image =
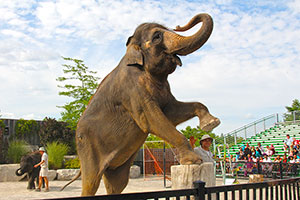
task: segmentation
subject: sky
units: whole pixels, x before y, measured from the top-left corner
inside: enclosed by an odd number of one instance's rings
[[[145,22],[156,22],[173,29],[178,25],[184,25],[195,15],[199,13],[207,13],[211,15],[214,21],[214,28],[211,36],[203,47],[192,54],[181,57],[183,66],[178,68],[169,78],[172,93],[179,101],[198,101],[206,105],[211,113],[221,119],[221,125],[213,131],[218,134],[226,133],[271,114],[277,113],[281,115],[286,111],[285,106],[291,106],[293,99],[299,99],[300,83],[300,0],[254,0],[250,1],[220,0],[202,0],[192,1],[174,0],[170,1],[138,0],[111,0],[107,1],[95,0],[0,0],[0,114],[2,118],[22,119],[35,119],[39,120],[48,117],[59,119],[62,108],[57,108],[72,100],[67,97],[59,96],[56,77],[63,76],[62,64],[72,64],[63,60],[61,56],[80,59],[103,80],[107,74],[115,68],[125,53],[127,38],[132,35],[138,25]],[[198,119],[195,118],[178,126],[178,130],[188,126],[197,127]],[[191,34],[197,30],[199,26],[184,34]]]

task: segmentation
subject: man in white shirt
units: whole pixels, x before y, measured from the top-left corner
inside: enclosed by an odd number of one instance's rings
[[[194,151],[202,158],[203,162],[214,162],[213,158],[213,154],[212,153],[209,149],[211,145],[213,140],[210,136],[206,134],[207,135],[203,135],[200,141],[200,146],[195,148]]]
[[[41,168],[39,176],[39,185],[37,189],[35,190],[37,191],[41,191],[42,182],[43,180],[41,179],[44,179],[46,186],[46,187],[45,191],[49,191],[49,182],[47,177],[48,175],[48,156],[45,151],[45,149],[44,147],[40,147],[39,150],[40,154],[42,155],[41,160],[42,161],[34,166],[35,168],[39,166],[41,166]]]
[[[203,135],[200,141],[200,146],[195,148],[194,149],[195,153],[197,153],[202,158],[203,162],[210,162],[214,164],[213,155],[211,151],[209,149],[211,145],[213,140],[210,136],[206,134],[207,135]],[[216,184],[215,172],[214,169],[211,169],[211,173],[213,174],[209,174],[207,175],[212,177],[210,177],[211,183],[212,184],[208,186],[215,186]],[[212,166],[213,168],[213,165]]]
[[[286,136],[286,140],[285,138],[284,142],[289,148],[293,142],[293,141],[292,137],[291,139],[288,133]]]

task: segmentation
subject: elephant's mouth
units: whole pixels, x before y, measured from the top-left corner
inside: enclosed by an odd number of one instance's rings
[[[177,64],[175,65],[182,66],[182,63],[180,58],[175,54],[173,56],[173,62]]]

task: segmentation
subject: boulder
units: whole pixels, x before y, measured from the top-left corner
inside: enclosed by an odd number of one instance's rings
[[[55,180],[57,178],[57,174],[56,170],[48,170],[48,180],[51,181]]]
[[[57,180],[70,180],[74,177],[79,173],[80,169],[58,169],[57,172]],[[79,176],[79,178],[78,181],[80,178]]]
[[[132,178],[136,178],[140,177],[141,173],[140,167],[136,165],[132,165],[134,166],[131,166],[130,171],[130,173],[129,177]]]

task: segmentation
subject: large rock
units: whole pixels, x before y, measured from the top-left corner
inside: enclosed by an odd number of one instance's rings
[[[2,164],[4,165],[0,165],[0,182],[6,182],[19,181],[27,174],[25,174],[22,176],[17,176],[15,173],[15,171],[21,166],[18,164]]]
[[[134,166],[131,166],[130,171],[130,173],[129,177],[132,178],[136,178],[140,177],[141,173],[140,167],[136,165],[132,165]]]
[[[79,173],[80,169],[60,169],[58,170],[57,171],[57,180],[70,180],[74,177]]]
[[[171,171],[172,189],[187,189],[194,188],[193,182],[196,181],[200,180],[206,183],[205,186],[215,186],[216,182],[213,163],[206,162],[200,165],[196,164],[190,165],[177,165],[171,166]]]
[[[57,174],[56,170],[48,170],[48,180],[51,181],[56,179],[57,178]]]

